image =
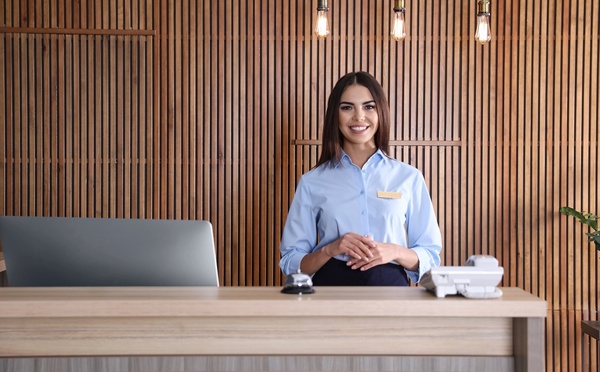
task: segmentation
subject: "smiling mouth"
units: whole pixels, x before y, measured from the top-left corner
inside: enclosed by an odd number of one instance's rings
[[[350,129],[355,132],[360,132],[364,131],[370,127],[367,126],[351,126]]]

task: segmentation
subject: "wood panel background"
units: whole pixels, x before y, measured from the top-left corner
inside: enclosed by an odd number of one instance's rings
[[[562,205],[600,214],[598,104],[599,4],[592,0],[520,1],[492,0],[492,43],[482,46],[474,41],[476,0],[406,0],[409,38],[399,43],[389,37],[393,2],[385,0],[329,0],[332,35],[322,42],[312,35],[316,1],[234,0],[211,1],[123,0],[0,0],[0,213],[4,215],[73,216],[210,220],[214,226],[221,282],[228,286],[280,285],[278,242],[299,175],[315,165],[328,92],[343,73],[355,70],[368,70],[382,83],[390,101],[393,121],[392,155],[421,169],[428,183],[444,237],[443,264],[459,265],[475,252],[495,255],[506,270],[502,285],[521,287],[548,301],[546,349],[548,371],[597,370],[596,341],[581,341],[580,319],[598,319],[599,253],[586,242],[582,225],[557,213]],[[582,345],[590,359],[582,367]]]

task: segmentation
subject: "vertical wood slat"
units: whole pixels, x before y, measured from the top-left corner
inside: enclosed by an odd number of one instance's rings
[[[11,214],[95,216],[138,218],[201,218],[213,221],[218,249],[220,276],[223,285],[280,285],[277,245],[298,178],[316,162],[319,146],[297,144],[293,141],[319,140],[327,96],[338,77],[351,70],[366,69],[382,82],[391,104],[394,137],[402,143],[392,148],[393,155],[421,169],[426,177],[444,236],[443,263],[459,265],[472,253],[496,254],[505,269],[504,285],[518,285],[548,301],[547,370],[581,370],[580,349],[586,347],[590,368],[598,367],[593,343],[580,345],[579,318],[598,318],[598,253],[586,243],[583,226],[556,213],[563,204],[598,212],[598,61],[599,5],[589,0],[547,2],[492,2],[493,42],[482,47],[473,41],[475,1],[407,2],[408,39],[399,43],[389,39],[390,3],[382,0],[331,1],[332,35],[322,42],[311,35],[316,4],[309,2],[209,1],[117,0],[88,2],[8,1],[0,9],[0,18],[6,27],[39,29],[39,33],[9,32],[0,33],[0,161],[0,213]],[[98,34],[47,34],[47,27],[97,30]],[[104,35],[103,30],[155,30],[155,35]],[[410,141],[438,141],[431,145]]]

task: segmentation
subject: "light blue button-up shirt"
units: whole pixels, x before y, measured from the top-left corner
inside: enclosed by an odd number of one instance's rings
[[[375,241],[397,244],[414,250],[420,259],[418,271],[406,271],[410,279],[416,283],[431,267],[440,265],[440,254],[442,247],[440,230],[422,173],[414,167],[384,155],[381,151],[377,151],[365,164],[362,169],[352,163],[348,155],[342,152],[341,162],[327,163],[304,174],[299,181],[288,215],[282,236],[280,248],[281,255],[280,266],[285,275],[296,273],[304,256],[334,241],[343,235],[351,232],[363,235],[371,235]],[[346,261],[350,258],[346,255],[340,255],[335,258]]]

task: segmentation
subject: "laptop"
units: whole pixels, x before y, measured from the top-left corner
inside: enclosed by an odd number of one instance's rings
[[[202,220],[166,220],[98,218],[0,216],[0,243],[5,257],[8,286],[219,286],[213,231],[210,222]]]

